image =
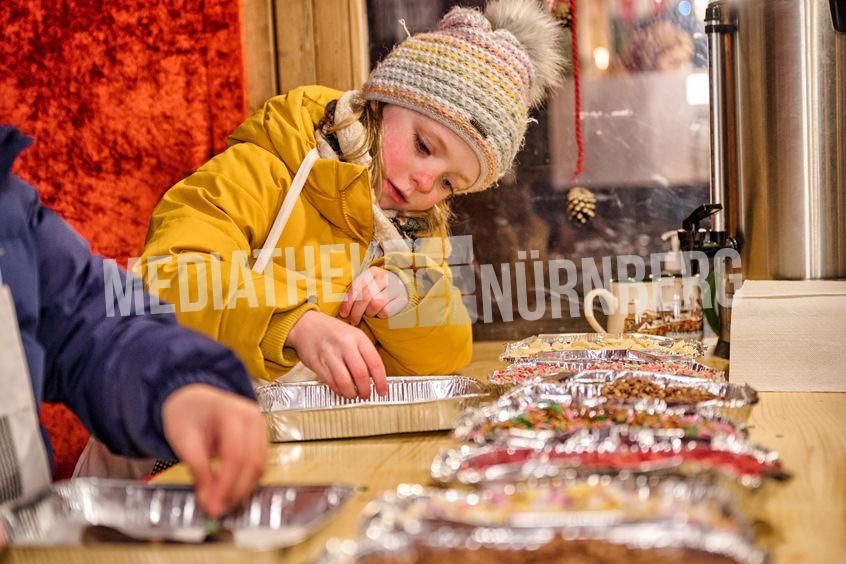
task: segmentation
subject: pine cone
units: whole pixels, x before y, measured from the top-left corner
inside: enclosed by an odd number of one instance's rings
[[[582,225],[593,219],[595,215],[596,205],[596,198],[594,194],[585,188],[579,187],[575,187],[570,189],[567,195],[567,209],[568,217],[575,223]]]

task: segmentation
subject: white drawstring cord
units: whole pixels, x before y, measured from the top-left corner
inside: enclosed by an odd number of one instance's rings
[[[268,263],[272,260],[273,252],[286,225],[312,167],[319,158],[318,149],[314,148],[306,154],[295,176],[279,210],[269,233],[264,243],[257,259],[252,269],[254,273],[263,273]]]

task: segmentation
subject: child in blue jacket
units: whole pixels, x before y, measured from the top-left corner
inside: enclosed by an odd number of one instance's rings
[[[16,156],[32,142],[13,127],[0,126],[0,289],[11,294],[36,407],[42,400],[67,404],[96,438],[105,443],[113,453],[130,456],[183,460],[195,477],[198,500],[207,512],[215,516],[238,504],[252,489],[263,471],[267,448],[266,428],[255,401],[248,375],[234,354],[216,342],[178,325],[173,314],[107,315],[120,309],[108,300],[115,292],[107,292],[103,258],[91,254],[87,245],[58,215],[41,205],[36,190],[10,172]],[[4,459],[0,474],[0,504],[14,496],[16,477]],[[0,433],[0,453],[16,453],[8,433]],[[218,472],[212,471],[211,458],[221,459]],[[0,414],[11,412],[3,407],[5,393],[0,393]],[[17,351],[0,350],[0,361]],[[126,286],[126,273],[118,271],[121,283]],[[0,428],[7,422],[0,416]]]

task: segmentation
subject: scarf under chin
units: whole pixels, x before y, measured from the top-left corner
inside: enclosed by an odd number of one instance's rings
[[[366,167],[370,167],[372,159],[368,153],[356,159],[344,159],[341,155],[350,154],[364,143],[366,135],[364,125],[358,120],[352,120],[350,124],[332,133],[327,132],[327,126],[347,120],[352,116],[351,102],[357,94],[355,91],[347,91],[337,100],[326,106],[327,115],[315,132],[317,141],[317,148],[321,158],[341,160]],[[416,218],[398,218],[395,210],[382,210],[371,185],[373,197],[374,240],[384,252],[396,250],[401,251],[408,251],[421,226],[417,222]]]

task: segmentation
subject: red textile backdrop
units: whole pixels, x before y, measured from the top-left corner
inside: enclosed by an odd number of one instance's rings
[[[58,212],[89,240],[94,251],[122,262],[140,253],[153,207],[166,189],[224,147],[225,137],[247,114],[240,25],[240,2],[231,0],[125,0],[117,3],[103,0],[1,0],[0,5],[0,122],[16,126],[36,140],[18,161],[15,172],[38,188],[45,203]],[[59,405],[45,405],[40,413],[54,449],[56,479],[69,476],[88,435],[70,411]]]

